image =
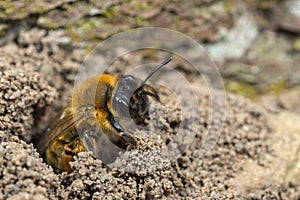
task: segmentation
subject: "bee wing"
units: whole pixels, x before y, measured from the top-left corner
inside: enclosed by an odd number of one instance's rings
[[[49,132],[48,132],[44,135],[42,135],[40,140],[38,143],[37,148],[40,154],[44,154],[46,150],[53,142],[55,140],[61,136],[64,133],[69,130],[85,118],[85,117],[84,113],[80,112],[76,112],[78,113],[70,114],[69,114],[65,116],[59,120],[57,122],[50,130]]]

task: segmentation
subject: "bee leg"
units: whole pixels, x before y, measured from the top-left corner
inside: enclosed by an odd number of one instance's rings
[[[96,154],[97,144],[96,140],[94,136],[94,132],[89,130],[85,130],[83,134],[83,141],[82,141],[86,147],[88,151],[89,150],[91,151],[95,154]]]
[[[74,161],[73,156],[75,156],[77,153],[85,151],[85,149],[82,143],[82,142],[78,136],[77,138],[72,141],[71,143],[67,144],[64,146],[64,150],[62,154],[62,167],[63,171],[65,171],[69,173],[72,172],[72,169],[70,165],[70,162]]]
[[[113,116],[111,114],[108,118],[109,121],[112,126],[119,132],[124,132],[125,131],[123,127],[116,121],[115,120]]]
[[[65,153],[63,153],[62,156],[62,163],[61,161],[62,170],[68,172],[68,173],[72,172],[72,169],[70,165],[70,162],[74,161],[73,156],[74,155],[68,155]]]
[[[132,145],[136,146],[137,142],[135,137],[131,134],[127,132],[125,132],[124,128],[116,121],[112,115],[108,117],[108,119],[111,125],[119,132],[121,137],[127,142]]]
[[[122,132],[121,134],[120,132],[122,139],[123,137],[126,141],[134,146],[138,145],[137,144],[137,141],[135,137],[130,134],[131,133]]]

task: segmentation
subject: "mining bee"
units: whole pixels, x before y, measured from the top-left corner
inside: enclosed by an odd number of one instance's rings
[[[124,128],[120,122],[121,118],[133,120],[137,124],[143,124],[148,117],[149,105],[149,100],[152,99],[156,101],[160,100],[158,94],[153,87],[146,83],[156,72],[172,60],[171,56],[155,68],[143,81],[133,76],[120,74],[113,75],[105,74],[89,79],[75,87],[68,104],[60,118],[57,122],[47,133],[42,135],[37,145],[38,152],[44,156],[46,162],[53,167],[54,171],[58,173],[65,171],[70,173],[72,170],[69,162],[73,160],[73,156],[80,152],[86,151],[90,151],[104,162],[109,163],[114,161],[120,149],[125,150],[128,145],[137,146],[137,140],[135,136]]]

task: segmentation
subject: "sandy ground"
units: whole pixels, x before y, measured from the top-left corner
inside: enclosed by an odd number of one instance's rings
[[[226,109],[227,116],[219,140],[211,152],[203,156],[201,147],[206,131],[211,124],[210,120],[211,105],[209,92],[203,84],[201,79],[191,78],[192,84],[197,86],[196,91],[199,101],[200,116],[198,129],[189,124],[183,127],[184,134],[180,136],[175,135],[178,126],[191,118],[193,114],[182,116],[173,96],[169,96],[165,89],[159,89],[164,106],[156,108],[157,123],[164,123],[164,129],[160,132],[160,136],[151,134],[151,131],[140,131],[138,137],[143,138],[137,148],[126,152],[117,159],[115,168],[108,167],[88,153],[80,153],[72,164],[74,171],[70,173],[55,174],[51,168],[44,162],[37,152],[33,144],[49,125],[49,121],[55,117],[55,111],[60,110],[64,106],[71,89],[75,73],[79,66],[78,55],[68,56],[56,46],[50,46],[45,43],[30,43],[21,49],[13,44],[6,45],[1,51],[0,108],[0,166],[0,199],[113,199],[117,198],[132,199],[157,199],[162,198],[171,199],[186,198],[217,199],[284,199],[299,198],[300,193],[299,186],[291,183],[285,187],[274,181],[270,174],[263,175],[262,181],[254,182],[258,185],[253,186],[251,174],[255,168],[268,169],[272,164],[272,159],[267,159],[276,156],[270,138],[274,132],[267,113],[258,106],[245,99],[232,95],[228,95]],[[166,146],[168,142],[185,140],[185,135],[196,134],[191,143],[178,160],[171,162],[152,152]],[[193,95],[186,92],[185,88],[178,85],[179,95]],[[175,142],[175,149],[180,150],[180,146]],[[145,160],[144,155],[150,155],[149,159]],[[154,166],[153,170],[148,166]]]
[[[282,2],[278,0],[270,1],[248,0],[246,8],[235,0],[226,1],[204,0],[197,3],[174,1],[156,1],[152,4],[146,1],[142,5],[136,1],[128,3],[116,0],[109,3],[94,1],[63,0],[58,2],[54,1],[34,1],[28,6],[23,2],[4,2],[0,4],[0,184],[0,199],[122,199],[300,199],[300,160],[299,93],[300,74],[299,67],[299,12],[291,12],[300,5],[295,1]],[[79,69],[86,53],[97,43],[118,32],[140,26],[157,26],[175,29],[192,37],[212,52],[220,52],[215,59],[226,82],[226,89],[256,100],[260,105],[236,95],[227,94],[226,117],[221,133],[214,148],[203,156],[203,143],[207,137],[207,130],[221,124],[211,122],[211,96],[202,79],[183,62],[175,61],[173,67],[184,75],[193,87],[198,100],[199,118],[194,122],[196,111],[188,98],[194,96],[178,83],[175,96],[165,88],[157,87],[164,105],[154,105],[153,116],[153,123],[164,128],[157,134],[153,134],[152,128],[135,132],[140,141],[138,146],[120,154],[113,167],[104,164],[87,152],[78,154],[71,165],[74,172],[57,174],[45,163],[35,147],[36,143],[66,105]],[[140,56],[125,56],[115,62],[108,72],[113,73],[121,71],[126,67],[148,62],[156,63],[166,57],[156,52],[144,53]],[[172,152],[180,152],[181,156],[171,162],[156,151],[166,148],[173,143]],[[177,97],[183,97],[183,106],[191,111],[182,115],[182,108],[178,107]],[[175,134],[181,126],[183,135]]]

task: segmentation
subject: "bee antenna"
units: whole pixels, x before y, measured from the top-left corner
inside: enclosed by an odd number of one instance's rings
[[[146,78],[143,82],[142,81],[141,87],[144,86],[147,81],[159,70],[164,66],[170,62],[171,60],[172,62],[173,56],[170,56],[170,57],[157,66]]]

